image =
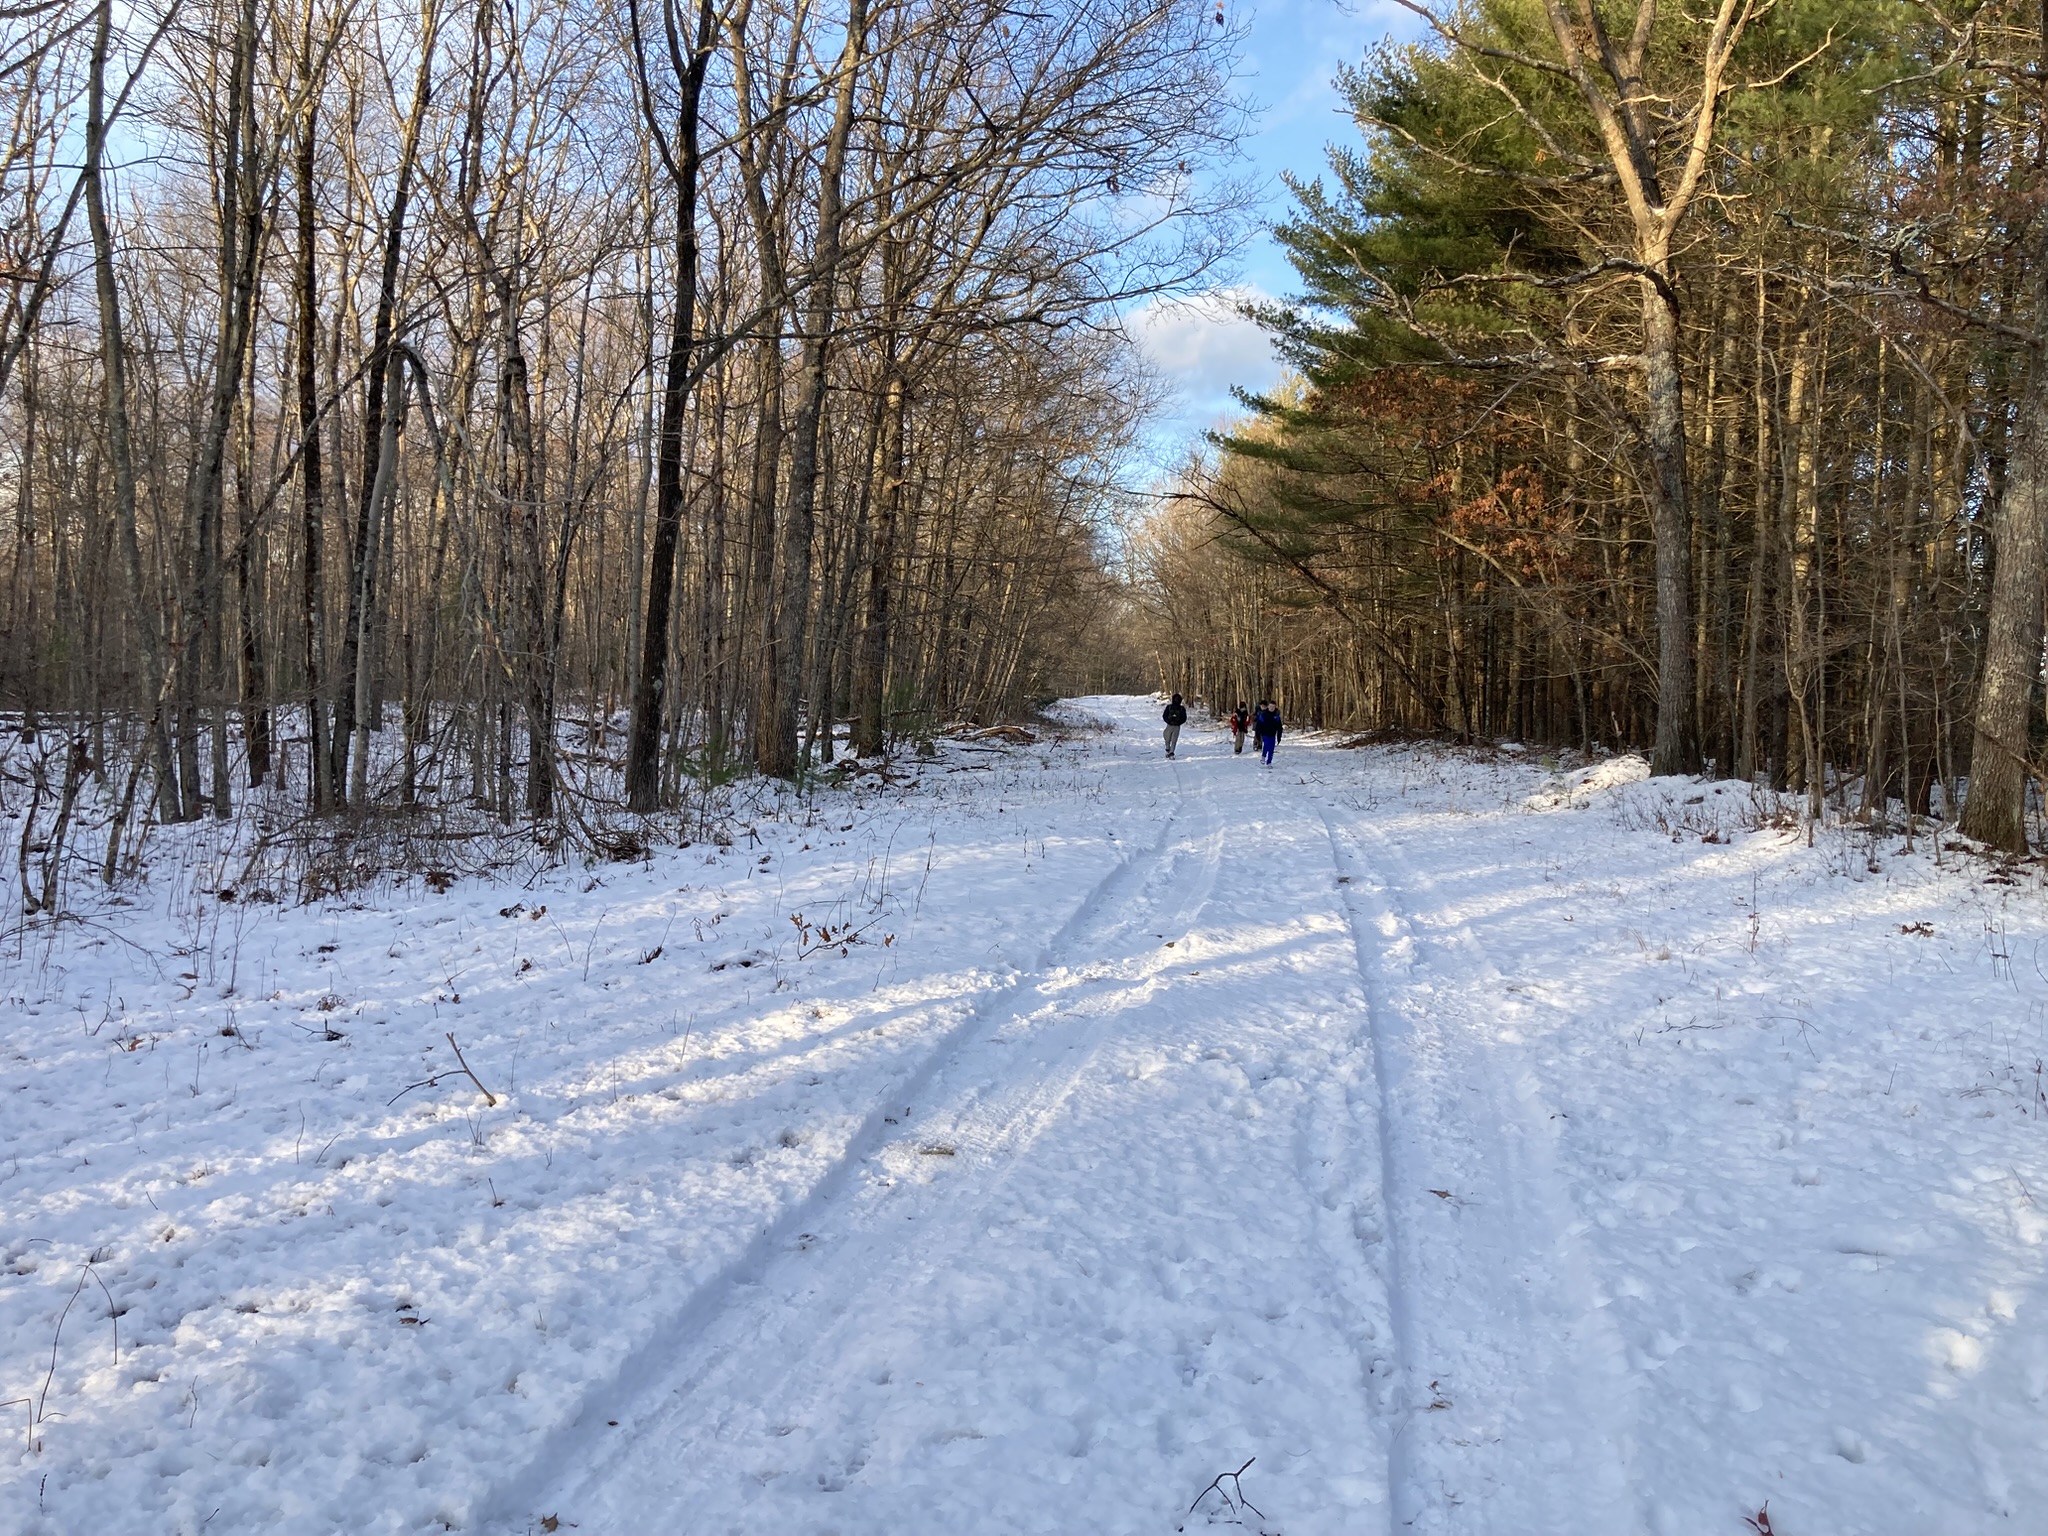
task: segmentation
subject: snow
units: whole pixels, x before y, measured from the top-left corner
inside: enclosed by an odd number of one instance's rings
[[[219,858],[208,826],[157,833],[158,881],[61,926],[13,929],[0,973],[0,1403],[0,1530],[95,1531],[601,1532],[1170,1532],[1740,1533],[1765,1506],[1779,1536],[1909,1536],[2025,1529],[2044,1499],[2043,1241],[2048,1239],[2048,916],[2038,871],[1854,828],[1806,829],[1749,786],[1648,777],[1647,764],[1287,739],[1270,771],[1199,719],[1164,761],[1151,699],[1070,704],[1075,729],[1028,746],[951,742],[910,781],[763,804],[723,847],[662,848],[643,861],[379,888],[310,906],[222,901],[170,876]]]
[[[1619,754],[1599,761],[1558,778],[1525,801],[1527,809],[1546,810],[1576,804],[1609,791],[1640,782],[1651,775],[1648,761],[1635,754]]]

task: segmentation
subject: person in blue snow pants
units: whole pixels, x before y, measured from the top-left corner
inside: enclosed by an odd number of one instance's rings
[[[1252,723],[1264,764],[1270,766],[1273,761],[1274,752],[1283,730],[1280,710],[1269,700],[1262,700],[1254,714]]]

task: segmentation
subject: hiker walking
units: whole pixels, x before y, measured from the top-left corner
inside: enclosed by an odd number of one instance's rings
[[[1268,766],[1272,765],[1275,748],[1282,735],[1282,718],[1278,708],[1271,700],[1262,700],[1252,719],[1253,730],[1259,746],[1263,762]]]
[[[1250,725],[1250,712],[1246,704],[1240,701],[1229,718],[1228,725],[1233,741],[1235,754],[1242,755],[1245,738]]]
[[[1186,723],[1187,715],[1181,694],[1175,692],[1162,714],[1165,754],[1170,760],[1174,757],[1181,728]]]

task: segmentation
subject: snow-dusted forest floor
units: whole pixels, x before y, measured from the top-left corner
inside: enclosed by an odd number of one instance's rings
[[[1631,758],[1565,773],[1528,754],[1286,741],[1271,771],[1202,724],[1164,761],[1151,700],[1068,705],[1110,726],[1028,746],[953,742],[906,783],[830,790],[647,860],[396,885],[305,906],[193,894],[210,827],[156,833],[157,880],[77,920],[11,929],[0,985],[0,1529],[28,1532],[1163,1532],[1231,1521],[1292,1536],[1391,1531],[1739,1536],[1766,1505],[1777,1536],[1953,1536],[2030,1528],[2048,1507],[2048,1290],[2048,908],[2039,871],[1844,828],[1807,836],[1744,786],[1647,779]]]

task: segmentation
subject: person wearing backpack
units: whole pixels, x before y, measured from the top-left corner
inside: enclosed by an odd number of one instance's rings
[[[1276,746],[1282,735],[1282,720],[1279,708],[1269,700],[1262,700],[1252,719],[1253,730],[1259,745],[1262,759],[1266,766],[1271,766]]]
[[[1163,712],[1165,756],[1170,759],[1174,758],[1180,732],[1187,719],[1187,713],[1180,693],[1174,693]]]
[[[1229,718],[1228,725],[1233,741],[1235,754],[1242,755],[1245,738],[1250,725],[1250,712],[1246,704],[1240,701]]]

